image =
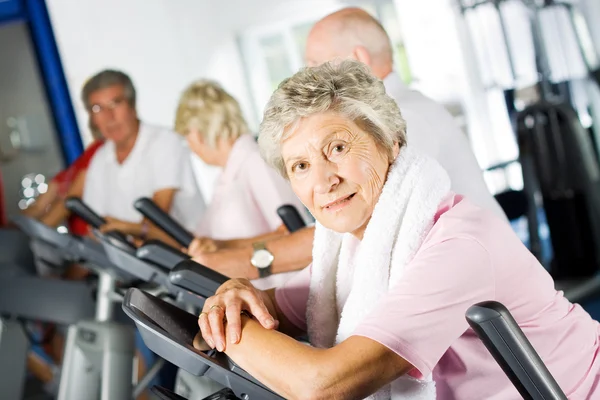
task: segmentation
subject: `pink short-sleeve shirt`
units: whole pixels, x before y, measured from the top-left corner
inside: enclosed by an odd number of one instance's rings
[[[503,303],[509,310],[562,388],[570,399],[600,398],[599,325],[578,305],[569,303],[554,287],[552,278],[523,245],[506,222],[457,195],[452,195],[441,204],[433,227],[416,255],[408,265],[401,281],[390,289],[358,327],[353,334],[370,338],[387,347],[408,361],[415,367],[409,374],[419,377],[433,373],[439,399],[516,399],[521,397],[466,322],[464,315],[469,306],[482,301],[493,300]],[[306,329],[306,302],[309,296],[310,265],[276,291],[278,305],[289,320],[300,328]]]
[[[260,155],[257,143],[251,135],[247,134],[238,138],[234,145],[221,175],[217,180],[212,200],[200,222],[195,232],[197,236],[204,236],[220,240],[224,240],[253,237],[270,232],[278,228],[282,223],[277,213],[277,208],[285,204],[291,204],[302,210],[303,206],[292,190],[288,182],[267,165]]]

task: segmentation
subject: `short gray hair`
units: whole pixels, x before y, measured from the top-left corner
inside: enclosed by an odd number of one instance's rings
[[[99,90],[112,86],[119,85],[124,88],[125,97],[130,106],[135,108],[136,102],[136,92],[131,79],[128,75],[120,71],[107,69],[100,72],[91,77],[83,86],[81,94],[81,98],[88,112],[92,104],[89,104],[89,98],[91,94]]]
[[[347,60],[337,63],[328,62],[316,67],[305,67],[290,78],[285,79],[271,97],[266,107],[260,128],[258,141],[263,158],[283,176],[287,177],[284,162],[281,153],[281,144],[291,133],[295,124],[302,118],[329,111],[334,112],[353,121],[362,129],[373,137],[378,146],[387,153],[391,161],[394,144],[398,143],[401,149],[406,143],[406,123],[395,101],[387,95],[382,81],[375,77],[364,64],[353,60]]]

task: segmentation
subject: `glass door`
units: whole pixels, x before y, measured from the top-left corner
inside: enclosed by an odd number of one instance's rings
[[[21,20],[0,25],[0,47],[2,54],[0,58],[0,163],[4,184],[6,212],[10,215],[16,213],[27,206],[37,194],[46,191],[47,181],[64,166],[60,145],[48,103],[45,89],[37,65],[38,65],[26,23]]]

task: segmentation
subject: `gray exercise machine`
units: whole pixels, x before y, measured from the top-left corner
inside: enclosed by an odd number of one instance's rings
[[[199,310],[203,304],[204,298],[210,297],[227,278],[218,273],[188,259],[169,265],[170,272],[167,284],[176,287],[183,289],[178,296],[179,302],[193,304],[201,298],[198,308],[189,307],[185,310],[194,315],[198,315]],[[188,247],[195,237],[147,198],[141,198],[134,203],[134,207],[151,222],[160,228],[178,243],[181,247]],[[175,389],[175,394],[191,400],[202,400],[212,392],[223,394],[216,389],[224,389],[222,385],[210,383],[214,382],[206,376],[200,377],[195,376],[184,368],[180,368],[176,376]],[[297,209],[292,205],[283,205],[276,211],[289,232],[295,232],[307,225]],[[141,247],[138,251],[138,257],[143,258],[145,252]]]
[[[133,285],[136,281],[136,277],[125,270],[116,267],[109,257],[103,244],[86,237],[74,238],[71,249],[73,253],[80,256],[84,265],[98,275],[96,294],[95,318],[80,321],[68,329],[62,373],[57,400],[129,400],[136,397],[144,388],[145,380],[134,387],[135,329],[125,320],[119,322],[119,310],[114,306],[123,299],[118,283],[125,287]],[[86,206],[78,199],[72,198],[66,200],[66,205],[69,210],[83,219],[94,228],[98,228],[106,222]],[[101,240],[109,240],[115,246],[134,254],[136,249],[122,233],[110,232],[104,235],[96,233]]]
[[[111,235],[99,235],[100,242],[113,268],[143,283],[143,290],[148,291],[192,312],[196,312],[202,306],[206,297],[211,296],[221,284],[229,278],[200,265],[193,263],[196,267],[212,278],[204,282],[204,286],[194,293],[173,284],[169,278],[169,273],[173,267],[184,261],[189,260],[189,256],[159,241],[151,240],[135,250],[125,243],[126,239],[122,235],[118,237]],[[194,379],[189,382],[178,381],[183,391],[193,392],[197,396],[204,396],[223,386],[207,379]],[[138,394],[160,370],[164,363],[162,359],[156,362],[149,372],[138,385],[139,390],[134,388],[134,395]],[[70,207],[77,209],[76,214],[85,216],[85,221],[92,222],[96,216],[86,215],[91,211],[78,200],[70,200]],[[158,214],[163,212],[154,204],[149,199],[146,205],[152,209],[148,212],[153,215],[152,210],[156,209]],[[187,275],[176,272],[173,281],[178,283],[178,279],[185,280]],[[121,298],[115,296],[116,301]],[[75,348],[82,347],[78,344]],[[100,224],[99,219],[96,224]]]
[[[23,216],[16,216],[11,219],[21,230],[1,230],[3,253],[3,259],[0,268],[0,314],[2,315],[0,337],[0,392],[4,398],[18,399],[22,397],[26,373],[25,362],[29,349],[31,336],[25,326],[25,322],[30,321],[46,322],[58,325],[71,325],[82,319],[94,316],[94,302],[91,284],[84,282],[74,282],[41,278],[37,275],[33,257],[29,256],[26,261],[21,257],[4,258],[8,254],[27,253],[30,246],[36,254],[36,260],[48,266],[59,268],[65,263],[73,261],[73,257],[68,249],[71,243],[70,235],[64,235],[36,221]]]
[[[499,302],[488,301],[474,305],[467,310],[466,317],[467,321],[524,399],[531,400],[567,400],[566,396],[512,316],[506,307]]]
[[[147,346],[158,355],[185,370],[194,376],[204,376],[221,384],[224,388],[213,394],[209,397],[215,400],[234,399],[243,399],[247,400],[256,399],[268,400],[283,399],[267,388],[242,369],[224,354],[212,350],[203,352],[196,349],[192,345],[194,338],[198,331],[197,315],[189,313],[148,293],[132,288],[127,293],[123,302],[123,308],[126,314],[134,320]],[[175,399],[188,398],[176,394],[164,389],[152,389],[164,399]]]

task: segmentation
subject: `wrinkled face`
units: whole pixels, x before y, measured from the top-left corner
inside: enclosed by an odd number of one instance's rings
[[[372,136],[364,131],[352,121],[331,112],[317,114],[301,119],[287,139],[283,141],[281,149],[285,166],[292,188],[296,194],[317,220],[325,227],[341,233],[349,232],[361,239],[381,193],[391,161],[387,153],[378,146]],[[394,157],[399,153],[396,145]]]
[[[119,85],[114,85],[91,93],[88,100],[90,105],[89,111],[92,124],[106,140],[111,140],[118,144],[122,143],[137,133],[137,114],[135,108],[130,105],[126,98],[124,86]]]

